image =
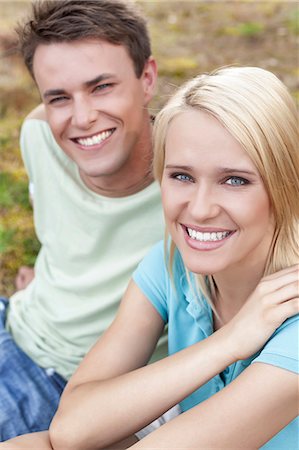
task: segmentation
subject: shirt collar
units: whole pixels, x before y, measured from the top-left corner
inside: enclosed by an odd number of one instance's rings
[[[186,310],[193,318],[198,326],[202,331],[205,337],[210,336],[213,332],[213,320],[212,311],[211,307],[202,293],[198,292],[195,283],[194,278],[194,274],[191,273],[190,276],[191,286],[188,280],[185,270],[184,271],[180,278],[180,282],[182,291],[187,303]]]

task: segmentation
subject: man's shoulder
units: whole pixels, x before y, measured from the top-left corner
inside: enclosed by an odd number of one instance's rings
[[[46,114],[44,105],[42,103],[35,108],[26,116],[25,120],[28,120],[32,119],[41,120],[47,122]]]

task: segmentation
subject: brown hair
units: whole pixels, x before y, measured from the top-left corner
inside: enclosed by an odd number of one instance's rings
[[[48,44],[62,42],[69,42],[92,38],[103,40],[116,45],[123,45],[127,50],[129,55],[132,60],[137,78],[141,76],[146,62],[151,54],[150,41],[145,20],[136,9],[120,0],[39,0],[32,3],[32,13],[30,18],[23,24],[18,25],[16,29],[19,39],[19,44],[26,66],[34,79],[33,60],[36,49],[40,44]]]

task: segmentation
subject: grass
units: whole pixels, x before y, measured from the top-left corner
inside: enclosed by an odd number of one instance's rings
[[[211,70],[217,67],[230,64],[255,65],[271,70],[285,82],[295,98],[299,99],[298,76],[298,59],[299,9],[296,3],[285,1],[206,1],[169,1],[135,1],[147,16],[152,41],[153,53],[157,59],[160,70],[156,97],[151,106],[154,113],[162,106],[178,84],[198,73]],[[0,295],[10,295],[14,289],[13,281],[18,268],[21,264],[33,264],[40,245],[35,237],[32,219],[32,211],[28,199],[27,177],[20,158],[18,139],[20,126],[23,118],[39,101],[38,93],[15,50],[15,39],[13,28],[16,22],[28,12],[29,4],[28,0],[20,1],[1,1],[0,34],[0,228]]]

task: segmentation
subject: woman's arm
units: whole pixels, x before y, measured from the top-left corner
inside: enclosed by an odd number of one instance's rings
[[[197,449],[219,448],[224,449],[258,449],[296,417],[298,413],[298,378],[296,374],[268,364],[257,363],[252,365],[224,389],[205,401],[179,416],[156,431],[152,433],[131,448],[136,449],[168,449],[172,448]]]
[[[154,433],[134,448],[158,448],[172,448],[174,443],[177,447],[190,448],[258,448],[270,439],[298,415],[298,376],[294,373],[298,371],[298,344],[299,320],[298,316],[285,322],[270,338],[259,355],[254,360],[250,367],[246,370],[229,385],[219,392]],[[293,267],[267,277],[263,279],[243,309],[231,322],[242,326],[243,332],[240,336],[239,344],[242,348],[246,340],[251,339],[247,333],[250,329],[246,321],[250,316],[250,310],[257,299],[256,307],[262,306],[261,310],[262,314],[252,318],[251,324],[255,327],[257,336],[266,324],[277,319],[282,310],[290,307],[289,313],[298,310],[298,267]],[[298,431],[294,427],[285,431],[284,440],[292,438],[293,442],[285,442],[285,448],[297,448]],[[275,441],[274,445],[280,448],[280,444]]]
[[[208,338],[172,356],[143,368],[149,358],[163,329],[162,319],[138,287],[132,281],[122,303],[115,322],[85,359],[67,387],[56,415],[50,429],[51,442],[54,448],[91,449],[104,448],[116,441],[120,440],[140,429],[162,414],[232,363],[238,359],[244,359],[256,352],[287,317],[298,312],[297,283],[298,269],[290,268],[263,280],[242,309],[233,320]]]
[[[130,282],[113,323],[101,337],[85,357],[65,388],[56,414],[50,428],[51,441],[54,448],[95,449],[101,448],[102,442],[104,448],[129,436],[131,432],[127,431],[128,423],[126,412],[127,403],[131,402],[133,398],[124,399],[113,387],[119,383],[113,381],[117,377],[132,371],[147,364],[164,329],[164,322],[156,310],[140,291],[133,282]],[[117,411],[121,416],[123,420],[118,419]]]
[[[146,367],[142,367],[147,363],[163,330],[164,324],[159,314],[135,284],[131,282],[120,307],[117,317],[112,325],[85,358],[67,386],[61,400],[59,408],[50,428],[50,437],[53,448],[72,448],[72,450],[106,448],[114,442],[119,441],[139,430],[169,409],[233,361],[230,338],[226,339],[225,331],[220,330],[208,339],[170,357]],[[193,373],[198,373],[199,377],[194,377]],[[169,382],[174,379],[180,382]]]

